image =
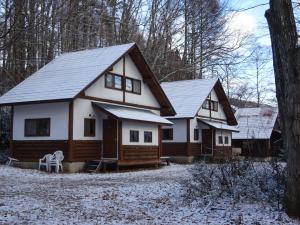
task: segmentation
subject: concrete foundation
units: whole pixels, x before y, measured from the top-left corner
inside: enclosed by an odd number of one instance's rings
[[[63,172],[67,172],[72,173],[80,172],[84,171],[84,170],[86,163],[84,162],[63,162]],[[14,166],[26,169],[38,169],[38,162],[18,162],[14,164],[16,165]],[[42,169],[44,169],[43,167]]]
[[[193,163],[193,162],[195,158],[194,156],[171,156],[171,161],[176,163],[183,164],[188,164]]]

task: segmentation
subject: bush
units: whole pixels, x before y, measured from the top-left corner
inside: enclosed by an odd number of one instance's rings
[[[276,162],[272,162],[268,163],[262,162],[263,163],[247,161],[234,161],[234,162],[219,164],[207,164],[203,162],[196,163],[194,167],[190,170],[192,177],[187,188],[187,196],[189,200],[193,200],[196,198],[201,198],[204,204],[218,200],[218,198],[227,197],[233,198],[234,202],[245,201],[262,201],[272,203],[280,207],[284,196],[286,171],[284,165]]]

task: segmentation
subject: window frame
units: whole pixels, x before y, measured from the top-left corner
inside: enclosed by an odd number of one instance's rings
[[[163,135],[162,133],[162,140],[166,141],[170,141],[174,140],[174,129],[172,128],[163,128],[162,131]],[[165,131],[170,131],[168,132],[172,131],[171,132],[170,134],[172,134],[168,136],[171,136],[167,139],[165,139]]]
[[[136,79],[129,77],[125,77],[125,87],[126,85],[127,80],[131,80],[132,87],[131,89],[133,90],[129,91],[131,90],[126,90],[126,86],[125,88],[125,91],[129,93],[131,93],[141,95],[141,91],[142,87],[141,84],[141,80]],[[134,82],[138,82],[140,87],[139,91],[138,92],[134,90]]]
[[[139,141],[139,130],[130,130],[129,133],[129,142],[132,143],[138,143]],[[138,133],[137,134],[137,140],[133,140],[132,137],[133,137],[132,134],[134,132]]]
[[[96,119],[94,118],[84,118],[84,137],[95,137],[96,135]],[[91,132],[87,134],[86,131],[86,121],[93,121],[94,132]],[[91,130],[91,126],[90,125],[92,124],[89,124]]]
[[[216,101],[210,100],[211,104],[211,110],[217,112],[218,112],[218,102]]]
[[[50,137],[51,131],[51,118],[49,117],[45,118],[34,118],[24,119],[24,137]],[[48,125],[49,127],[46,132],[46,134],[38,134],[37,130],[36,130],[35,129],[35,134],[28,134],[28,122],[31,121],[40,121],[43,120],[47,120]],[[37,126],[36,128],[37,129]]]
[[[211,106],[210,105],[210,100],[208,99],[206,99],[203,104],[202,107],[204,109],[205,109],[209,110]]]
[[[224,143],[225,145],[229,145],[229,136],[225,135],[227,136],[224,136]],[[226,142],[227,140],[227,144]]]
[[[124,87],[123,82],[123,76],[121,75],[116,74],[109,72],[108,71],[105,75],[105,88],[116,90],[123,91],[124,88],[123,85]],[[121,80],[121,88],[117,88],[116,86],[115,77],[119,77]],[[113,80],[112,78],[112,87],[108,86],[107,83],[107,79],[108,75],[112,76]]]
[[[153,143],[153,134],[152,136],[153,132],[151,131],[144,131],[144,143]],[[150,134],[149,138],[150,136],[150,140],[146,140],[146,134]]]
[[[199,141],[199,129],[198,128],[194,128],[194,139],[195,141]]]

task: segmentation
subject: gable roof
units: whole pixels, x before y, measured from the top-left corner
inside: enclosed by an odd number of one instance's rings
[[[218,79],[196,79],[194,80],[188,80],[169,82],[165,82],[161,84],[162,87],[172,104],[176,111],[177,115],[169,118],[194,118],[197,114],[207,97],[214,88],[217,95],[220,103],[222,104],[225,113],[229,124],[232,125],[236,125],[237,123],[225,93],[221,84]]]
[[[277,108],[267,107],[257,107],[255,108],[241,108],[236,111],[235,115],[237,119],[238,123],[238,128],[240,132],[232,134],[232,139],[270,139],[278,114]]]
[[[79,94],[93,83],[112,66],[124,56],[128,53],[133,59],[133,61],[144,65],[137,65],[137,66],[143,76],[148,85],[160,104],[165,115],[174,115],[175,111],[161,88],[154,75],[150,69],[140,51],[135,43],[131,43],[109,47],[99,48],[67,53],[60,55],[12,89],[2,96],[0,98],[0,105],[10,105],[26,103],[69,100],[76,98]]]

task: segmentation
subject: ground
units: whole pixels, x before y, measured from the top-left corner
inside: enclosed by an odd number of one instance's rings
[[[190,176],[189,169],[191,165],[173,165],[159,169],[143,170],[132,172],[109,173],[103,174],[50,174],[33,170],[29,170],[0,166],[0,224],[130,224],[257,224],[298,224],[298,222],[289,218],[286,214],[271,207],[265,203],[249,204],[234,204],[228,199],[222,199],[213,206],[203,207],[197,206],[197,202],[187,203],[185,196],[185,185]]]

